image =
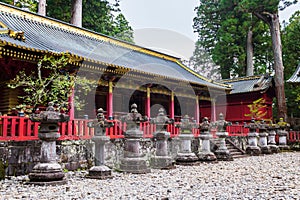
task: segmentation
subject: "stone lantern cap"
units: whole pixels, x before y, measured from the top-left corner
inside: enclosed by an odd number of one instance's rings
[[[220,113],[219,116],[219,120],[218,120],[214,123],[213,123],[210,125],[214,128],[217,128],[217,131],[220,132],[226,132],[226,127],[231,125],[231,123],[225,120],[224,117],[223,113]]]
[[[161,131],[166,131],[167,127],[168,124],[172,124],[174,123],[174,119],[171,119],[166,116],[164,108],[160,108],[158,114],[156,118],[152,118],[151,121],[151,123],[156,124],[156,130]]]
[[[267,125],[267,129],[272,130],[278,129],[279,127],[279,125],[277,124],[273,124],[272,121]]]
[[[30,115],[30,120],[34,122],[55,123],[61,122],[65,122],[69,121],[69,116],[63,113],[62,113],[55,111],[54,104],[53,102],[49,102],[48,104],[48,108],[47,106],[46,111],[41,111],[41,112],[37,114],[35,113]]]
[[[126,115],[121,117],[121,121],[124,122],[126,122],[127,126],[127,130],[134,129],[139,129],[139,125],[141,121],[142,122],[149,120],[148,119],[146,116],[144,117],[139,113],[137,109],[137,105],[135,103],[131,105],[131,112]]]
[[[179,127],[180,127],[181,131],[182,134],[189,133],[187,134],[191,133],[191,129],[194,128],[198,127],[197,126],[196,122],[194,120],[192,121],[190,117],[187,115],[185,115],[181,120],[180,124],[176,125]]]
[[[104,110],[101,108],[100,107],[97,111],[96,119],[88,123],[88,127],[95,128],[96,128],[96,132],[95,135],[105,135],[105,128],[114,126],[114,123],[112,122],[107,121],[104,115]]]
[[[256,132],[256,130],[258,127],[257,123],[255,123],[255,119],[253,118],[252,118],[249,124],[245,124],[244,126],[245,128],[249,128],[250,132]]]
[[[210,125],[209,121],[207,117],[204,117],[200,125],[200,128],[202,132],[209,131],[210,127]]]
[[[267,125],[264,120],[261,120],[261,121],[257,123],[257,126],[260,131],[266,131],[267,127]]]
[[[284,122],[283,118],[280,118],[278,123],[276,124],[280,127],[278,128],[285,130],[290,128],[290,124],[286,122]]]

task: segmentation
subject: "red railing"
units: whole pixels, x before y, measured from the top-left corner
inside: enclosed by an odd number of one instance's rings
[[[32,122],[29,118],[25,117],[7,116],[0,116],[0,141],[6,141],[10,140],[15,141],[38,140],[38,136],[39,122]],[[64,123],[60,123],[60,127],[59,131],[61,136],[60,136],[59,140],[71,140],[90,139],[94,134],[94,128],[91,128],[87,125],[90,120],[86,119],[77,119]],[[115,125],[106,129],[106,135],[113,139],[124,138],[124,131],[126,131],[126,123],[122,122],[118,120],[111,120]],[[242,125],[233,125],[227,127],[227,131],[229,134],[229,136],[247,136],[250,130]],[[156,125],[149,122],[141,122],[140,125],[140,130],[142,130],[145,138],[152,138],[153,134],[156,130]],[[180,128],[178,126],[179,122],[175,122],[174,124],[169,124],[167,127],[167,131],[171,133],[171,138],[178,136],[180,132]],[[291,143],[300,142],[300,131],[290,131],[288,137],[288,141]],[[195,137],[199,137],[200,131],[198,128],[194,128],[192,131]],[[211,130],[213,137],[216,137],[216,130]]]
[[[243,125],[235,124],[236,125],[229,126],[228,125],[226,129],[230,137],[231,136],[247,136],[249,132],[249,128],[245,128]]]
[[[289,135],[288,140],[288,142],[291,143],[300,142],[300,131],[290,131],[288,137]]]

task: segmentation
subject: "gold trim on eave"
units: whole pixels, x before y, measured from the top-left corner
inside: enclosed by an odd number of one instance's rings
[[[197,77],[210,83],[214,83],[214,84],[228,88],[232,88],[231,87],[230,85],[217,82],[214,82],[213,80],[206,78],[203,76],[197,73],[186,66],[180,62],[181,61],[176,60],[176,63],[183,68]]]

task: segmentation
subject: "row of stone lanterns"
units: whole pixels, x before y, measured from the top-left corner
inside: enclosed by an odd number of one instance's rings
[[[289,148],[287,144],[287,137],[288,133],[286,129],[289,127],[289,124],[283,121],[283,118],[280,118],[280,121],[276,124],[266,124],[264,120],[257,122],[256,123],[254,119],[253,118],[249,124],[245,125],[246,128],[249,128],[248,141],[248,145],[246,149],[246,153],[252,155],[267,154],[274,153],[278,153],[280,149],[287,149]],[[276,145],[275,137],[276,135],[276,130],[279,137],[279,146]]]
[[[180,129],[180,133],[177,139],[180,143],[180,147],[174,159],[170,156],[168,144],[170,138],[170,134],[166,129],[168,124],[173,124],[174,120],[168,118],[165,114],[164,109],[161,108],[156,118],[150,120],[150,122],[156,124],[156,132],[153,134],[155,142],[156,150],[155,154],[150,160],[151,168],[166,169],[174,168],[174,164],[191,165],[200,161],[209,162],[220,160],[232,160],[232,157],[227,149],[225,139],[228,135],[226,128],[230,123],[225,120],[223,114],[220,114],[219,120],[214,123],[209,123],[208,118],[204,118],[200,126],[190,119],[188,115],[184,116],[178,126]],[[49,103],[47,110],[31,116],[31,120],[40,122],[40,128],[39,137],[42,141],[41,156],[41,162],[34,167],[32,173],[29,174],[30,182],[34,184],[60,184],[65,183],[64,175],[60,166],[56,161],[56,147],[55,143],[58,138],[58,122],[64,122],[69,120],[68,116],[62,113],[56,112],[53,107],[52,103]],[[147,173],[151,171],[146,157],[142,152],[140,142],[143,137],[143,133],[140,129],[140,123],[149,120],[137,111],[137,104],[131,105],[131,112],[121,118],[122,122],[126,122],[127,129],[124,135],[124,149],[122,158],[120,160],[119,170],[123,172],[134,173]],[[249,129],[247,153],[257,155],[261,152],[265,153],[278,152],[278,148],[275,142],[275,129],[278,128],[279,141],[286,146],[286,139],[280,136],[288,135],[285,129],[287,125],[282,121],[276,126],[268,126],[262,121],[256,124],[253,119],[250,124],[246,125]],[[97,114],[97,119],[88,123],[88,126],[95,128],[95,134],[92,139],[95,144],[95,165],[90,169],[87,177],[91,178],[102,179],[111,178],[111,169],[105,165],[105,144],[110,140],[106,133],[105,129],[115,124],[106,120],[102,109],[98,109]],[[192,132],[192,128],[200,128],[200,137],[202,144],[200,149],[196,153],[192,151],[192,142],[195,138]],[[214,128],[217,130],[216,134],[219,138],[220,142],[220,147],[213,153],[210,149],[210,141],[212,137],[209,129]],[[259,133],[255,132],[258,128]]]

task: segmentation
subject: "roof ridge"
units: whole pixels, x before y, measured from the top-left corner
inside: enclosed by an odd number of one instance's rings
[[[220,80],[220,82],[225,83],[235,82],[247,80],[252,80],[262,78],[260,77],[265,76],[265,74],[261,75],[259,75],[247,76],[239,77],[231,79],[226,79]]]
[[[0,2],[0,12],[4,12],[13,15],[25,18],[42,23],[49,25],[82,35],[86,37],[89,37],[111,43],[122,47],[140,52],[146,54],[175,62],[180,58],[163,53],[144,47],[124,41],[118,39],[113,37],[109,36],[90,30],[83,27],[78,27],[66,22],[53,18],[47,16],[43,16],[29,11],[23,10],[20,8],[7,4]]]
[[[201,75],[190,68],[186,66],[178,60],[176,61],[178,62],[176,62],[179,66],[183,68],[197,77],[208,82],[213,83],[217,85],[229,88],[231,88],[231,85],[223,83],[218,82],[211,79],[209,79]]]

